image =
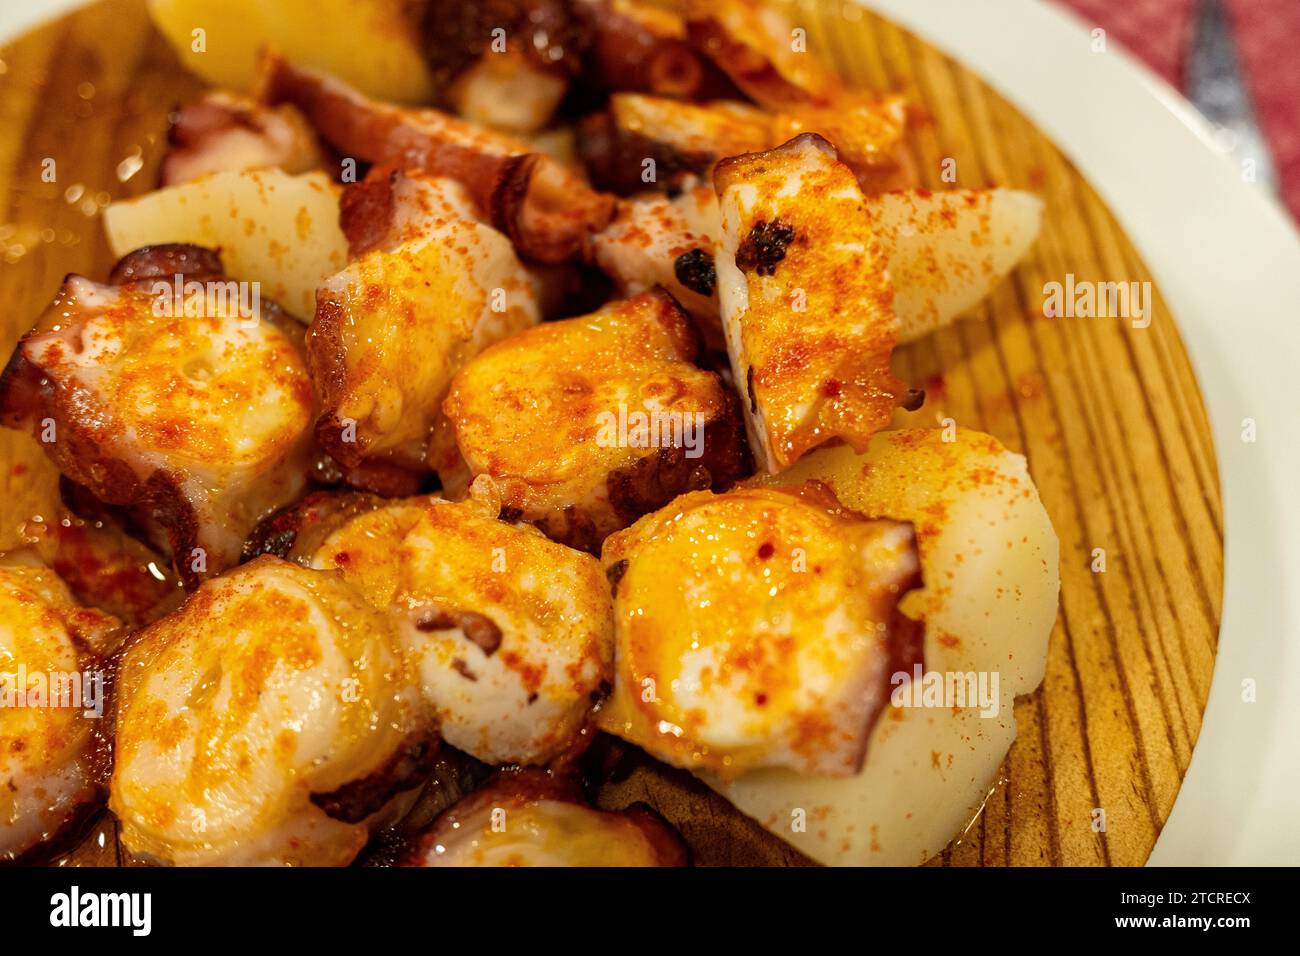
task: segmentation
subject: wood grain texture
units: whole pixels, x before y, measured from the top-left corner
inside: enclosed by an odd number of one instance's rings
[[[945,418],[991,433],[1026,457],[1061,540],[1062,596],[1043,687],[1015,705],[1019,734],[984,810],[936,862],[946,865],[1143,864],[1173,804],[1198,734],[1214,663],[1223,584],[1223,520],[1214,450],[1198,387],[1172,317],[1156,289],[1151,325],[1137,330],[1124,319],[1044,318],[1043,285],[1051,280],[1152,281],[1147,269],[1105,205],[1058,148],[978,78],[918,39],[849,3],[784,3],[808,36],[808,55],[826,58],[856,85],[908,92],[922,109],[911,147],[927,184],[939,190],[943,160],[956,160],[957,186],[1006,185],[1034,189],[1047,200],[1044,235],[1023,266],[970,319],[901,351],[896,368],[929,395],[914,423],[932,425]],[[168,110],[200,88],[151,29],[139,0],[105,0],[0,50],[0,348],[6,356],[70,270],[101,278],[110,263],[99,217],[104,202],[151,188]],[[602,804],[649,801],[683,830],[702,864],[799,863],[803,860],[687,776],[643,762],[602,789]],[[29,438],[0,430],[0,549],[16,546],[25,521],[55,516],[54,472]],[[104,838],[89,840],[75,860],[97,866],[116,863],[110,820]],[[1091,571],[1094,549],[1105,549],[1105,573]],[[1094,808],[1105,810],[1105,832],[1093,830]],[[41,178],[46,159],[55,161],[55,182]]]

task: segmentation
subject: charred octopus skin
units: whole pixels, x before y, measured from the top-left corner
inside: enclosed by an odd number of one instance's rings
[[[638,804],[620,812],[601,811],[585,803],[574,786],[537,771],[506,772],[446,810],[415,846],[403,865],[427,867],[676,867],[689,865],[689,853],[680,836],[650,808]]]
[[[177,865],[347,865],[366,843],[372,830],[402,808],[402,793],[416,786],[436,753],[437,739],[387,621],[338,576],[265,556],[205,584],[184,607],[139,633],[127,651],[119,673],[115,756],[110,805],[121,824],[121,843],[139,858]]]
[[[44,567],[7,564],[0,564],[0,782],[0,862],[30,861],[59,849],[60,837],[101,800],[105,759],[98,742],[97,721],[109,717],[104,711],[105,661],[121,637],[120,622],[108,614],[76,604],[63,581]]]
[[[625,196],[659,189],[672,195],[698,181],[709,181],[717,163],[725,158],[772,148],[802,132],[816,132],[832,142],[866,194],[913,187],[916,177],[903,143],[907,119],[905,101],[896,96],[881,100],[858,98],[819,107],[804,106],[794,112],[768,111],[747,102],[726,100],[698,103],[683,103],[666,98],[627,93],[612,94],[607,109],[584,118],[579,148],[594,183]]]
[[[137,250],[118,263],[107,286],[76,275],[68,276],[54,301],[18,345],[0,384],[0,418],[6,426],[32,432],[65,476],[107,504],[137,509],[144,524],[158,529],[187,588],[237,562],[243,541],[262,516],[297,497],[306,485],[312,410],[312,388],[295,325],[270,302],[259,303],[223,278],[217,254],[192,246],[163,246]]]
[[[903,190],[866,197],[866,214],[886,256],[900,345],[914,341],[953,321],[992,292],[1027,252],[1038,234],[1042,213],[1042,200],[1025,191],[1000,188],[984,190]],[[675,197],[643,197],[621,202],[615,220],[593,239],[593,258],[625,294],[635,294],[659,282],[688,308],[708,346],[724,348],[718,301],[715,257],[722,230],[717,196],[711,184],[686,190]]]
[[[909,400],[909,390],[893,375],[889,362],[899,334],[886,257],[870,225],[862,192],[850,171],[836,159],[834,148],[819,136],[804,133],[775,150],[731,158],[718,165],[714,178],[722,215],[722,238],[716,262],[723,325],[734,379],[742,395],[750,441],[763,470],[774,474],[817,446],[838,438],[861,450],[874,434],[889,424],[895,408]]]
[[[247,561],[268,554],[309,567],[317,548],[331,534],[356,516],[386,504],[386,499],[378,495],[363,491],[330,489],[313,491],[301,499],[265,518],[254,529],[243,547],[243,560]]]
[[[588,721],[593,704],[605,694],[612,676],[612,627],[607,586],[597,559],[549,541],[532,527],[510,523],[489,481],[479,480],[467,501],[454,503],[434,498],[405,499],[354,517],[322,540],[313,559],[315,568],[336,568],[393,621],[398,638],[416,669],[423,694],[439,720],[448,744],[492,764],[543,764],[567,750]]]
[[[917,660],[920,627],[897,612],[898,600],[921,581],[912,525],[886,520],[868,520],[844,508],[824,486],[810,483],[791,487],[688,494],[607,540],[601,557],[614,594],[616,675],[613,695],[598,714],[598,725],[673,765],[730,778],[750,770],[780,767],[811,775],[850,776],[862,768],[870,729],[889,699],[890,675]]]
[[[616,92],[610,98],[607,110],[584,118],[580,146],[586,166],[596,185],[626,196],[656,189],[673,195],[697,180],[707,178],[720,158],[760,150],[772,145],[768,132],[769,118],[762,110],[742,102],[684,103],[666,98]]]
[[[370,99],[330,77],[269,54],[264,59],[260,98],[270,105],[289,102],[299,108],[323,140],[344,156],[363,162],[421,171],[431,176],[455,180],[464,187],[486,221],[507,235],[521,255],[537,262],[555,264],[581,257],[593,232],[605,226],[613,212],[613,198],[594,191],[577,174],[552,158],[532,151],[527,144],[436,110],[400,108]]]
[[[688,317],[669,294],[657,290],[607,305],[589,316],[544,324],[486,350],[455,378],[444,407],[455,431],[457,445],[474,475],[488,475],[498,484],[506,507],[556,540],[584,550],[597,551],[605,536],[685,491],[723,487],[747,473],[747,456],[734,398],[719,377],[690,363],[699,347]]]

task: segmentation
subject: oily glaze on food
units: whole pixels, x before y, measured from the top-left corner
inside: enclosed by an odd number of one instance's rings
[[[446,742],[483,761],[495,764],[544,764],[569,748],[609,683],[612,664],[612,631],[606,584],[596,559],[550,541],[531,527],[501,521],[501,497],[481,478],[469,499],[459,504],[436,499],[409,499],[357,515],[323,540],[312,559],[313,567],[337,570],[392,621],[395,633],[417,673],[420,689],[437,719]]]
[[[923,190],[904,190],[864,196],[866,214],[883,251],[894,292],[893,308],[898,324],[898,344],[909,343],[947,325],[987,296],[1007,275],[1032,244],[1040,227],[1042,202],[1028,192],[1001,188],[989,190],[955,190],[939,193]],[[656,282],[670,291],[690,311],[708,345],[725,348],[718,302],[716,260],[722,231],[717,196],[712,186],[698,186],[673,197],[642,197],[620,203],[615,219],[592,240],[595,260],[614,280],[624,294],[636,294]]]
[[[760,468],[774,474],[818,445],[837,438],[859,448],[890,421],[895,408],[909,401],[907,387],[892,374],[889,361],[899,336],[885,254],[870,225],[862,192],[849,169],[837,160],[834,147],[816,134],[802,134],[776,150],[730,158],[718,166],[714,177],[722,218],[722,236],[717,263],[720,304],[732,372],[745,409],[747,428]]]
[[[367,843],[372,829],[400,814],[400,794],[416,786],[437,745],[433,722],[425,715],[392,630],[383,617],[338,576],[265,556],[206,585],[181,609],[136,636],[121,665],[110,807],[119,819],[123,847],[147,860],[180,865],[344,865]]]
[[[97,721],[105,719],[103,697],[97,699],[91,682],[97,672],[102,691],[105,661],[123,635],[118,620],[96,609],[78,606],[59,577],[46,568],[7,561],[0,563],[0,696],[0,776],[6,783],[0,790],[0,864],[19,859],[58,839],[99,801],[106,754],[96,733]]]
[[[266,513],[296,498],[306,486],[312,386],[292,322],[275,316],[273,302],[246,313],[238,293],[230,293],[217,255],[193,246],[143,249],[118,263],[116,284],[104,285],[79,276],[69,277],[45,315],[23,339],[0,385],[0,411],[6,424],[36,434],[65,476],[108,504],[141,510],[141,520],[159,529],[159,544],[169,549],[181,577],[190,586],[237,563],[244,538]]]
[[[686,314],[669,294],[657,290],[605,306],[591,315],[541,325],[489,349],[466,366],[453,382],[444,408],[471,474],[491,476],[501,490],[503,504],[559,541],[594,553],[607,535],[685,491],[726,485],[746,472],[746,454],[734,398],[718,375],[692,365],[700,348]]]
[[[805,774],[850,775],[860,769],[869,732],[886,701],[889,673],[914,659],[915,625],[894,612],[900,597],[920,582],[912,528],[890,521],[869,521],[848,511],[819,485],[809,484],[686,495],[607,540],[601,556],[614,591],[617,671],[613,697],[600,713],[600,727],[638,744],[668,763],[732,776],[763,767],[788,767]]]
[[[942,675],[999,676],[992,708],[969,698],[962,707],[890,707],[873,730],[864,767],[856,776],[836,779],[765,770],[730,781],[719,776],[707,781],[743,811],[815,859],[830,864],[914,865],[936,856],[982,804],[1017,731],[1012,703],[1042,682],[1048,641],[1055,619],[1060,582],[1058,540],[1022,457],[1006,450],[995,438],[970,430],[911,429],[879,433],[861,456],[844,446],[813,452],[782,476],[756,479],[763,484],[807,479],[825,483],[845,505],[868,514],[888,514],[913,523],[924,584],[901,599],[900,611],[924,625],[924,670]]]
[[[348,188],[343,197],[342,218],[354,259],[344,270],[324,280],[318,291],[316,315],[306,338],[321,411],[315,427],[318,442],[348,468],[375,461],[417,473],[425,470],[425,456],[451,379],[463,364],[488,345],[534,324],[539,316],[534,286],[504,235],[481,223],[466,191],[454,181],[382,171],[372,179]]]
[[[687,865],[690,854],[678,835],[647,807],[635,806],[617,813],[598,810],[586,804],[574,788],[542,774],[505,772],[443,813],[405,861],[408,866],[532,866],[667,867]]]
[[[1021,458],[971,430],[889,431],[899,407],[915,409],[925,397],[893,369],[893,352],[973,307],[1015,266],[1039,230],[1039,200],[1014,189],[917,190],[909,140],[915,112],[903,95],[858,93],[791,44],[791,24],[752,0],[649,7],[637,0],[520,0],[502,5],[360,0],[353,7],[288,3],[274,16],[240,3],[241,31],[214,28],[210,59],[185,58],[224,86],[176,109],[156,191],[109,207],[104,228],[120,261],[104,282],[73,275],[18,347],[0,384],[3,423],[35,435],[63,478],[0,559],[0,665],[105,669],[113,696],[110,722],[67,713],[0,713],[11,795],[0,786],[0,857],[50,858],[106,800],[128,862],[175,865],[682,866],[691,852],[667,821],[646,806],[608,812],[609,754],[637,749],[680,781],[691,774],[777,838],[822,863],[920,863],[939,851],[975,810],[1015,735],[1013,702],[1040,682],[1058,592],[1056,539]],[[899,679],[939,672],[1001,680],[977,700],[915,707],[898,694]],[[153,0],[159,26],[176,42],[187,19],[214,17],[209,0]],[[707,822],[675,818],[689,836]]]

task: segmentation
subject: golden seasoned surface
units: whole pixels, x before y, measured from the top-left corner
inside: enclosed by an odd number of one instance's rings
[[[823,481],[845,505],[862,513],[913,522],[925,583],[903,601],[903,612],[926,623],[929,665],[951,655],[963,669],[1001,668],[1003,684],[1014,694],[1030,693],[1040,684],[1048,639],[1056,614],[1060,584],[1058,539],[1023,458],[1007,450],[996,438],[966,427],[947,434],[943,429],[899,429],[878,433],[862,456],[843,446],[817,450],[782,475],[756,479],[765,484],[805,481]],[[972,663],[965,655],[984,655]]]
[[[905,391],[889,367],[898,332],[885,256],[867,220],[863,195],[854,177],[822,138],[806,133],[772,151],[733,158],[720,164],[715,174],[723,221],[723,237],[717,267],[722,314],[734,379],[744,398],[751,439],[763,467],[774,474],[815,446],[838,437],[859,448],[889,422]]]
[[[837,91],[832,99],[793,103],[771,112],[736,99],[694,103],[630,93],[617,93],[610,98],[609,115],[615,140],[609,157],[588,146],[588,156],[599,176],[623,192],[657,188],[673,193],[691,173],[708,180],[718,159],[771,149],[803,132],[817,133],[832,143],[867,194],[913,187],[916,177],[906,150],[907,102],[901,95],[881,98]],[[655,179],[650,185],[641,178],[646,156],[656,160]]]
[[[856,84],[915,90],[933,114],[914,147],[929,184],[940,189],[940,161],[955,158],[964,184],[1030,185],[1048,198],[1052,240],[1032,253],[1024,270],[979,312],[991,320],[943,332],[902,357],[911,379],[931,392],[927,424],[940,409],[965,426],[985,428],[1027,456],[1061,538],[1067,615],[1053,638],[1048,680],[1038,695],[1017,705],[1020,734],[984,813],[943,858],[945,863],[1141,863],[1170,809],[1195,739],[1213,665],[1222,576],[1220,511],[1212,444],[1175,323],[1157,294],[1152,329],[1131,335],[1119,325],[1032,321],[1023,305],[1051,275],[1125,269],[1136,279],[1151,278],[1105,205],[1045,138],[985,85],[926,44],[870,14],[845,20],[836,3],[796,11],[808,34],[810,56],[837,63]],[[195,87],[143,19],[144,0],[106,0],[19,43],[5,55],[11,80],[3,88],[11,185],[31,185],[30,174],[60,136],[59,123],[78,108],[78,167],[104,172],[101,185],[116,197],[148,188],[147,174],[119,183],[111,169],[150,130],[163,129],[167,111]],[[10,343],[42,306],[55,278],[70,268],[90,274],[103,253],[78,205],[66,203],[63,184],[20,188],[13,196],[14,254],[27,253],[0,278],[8,305]],[[650,794],[635,780],[631,799],[653,799],[666,813],[683,815],[703,861],[779,862],[797,855],[775,839],[760,845],[745,828],[749,819],[667,787]],[[55,492],[35,441],[10,432],[3,440],[6,530],[33,514],[53,514],[21,492],[36,483]],[[1095,577],[1087,570],[1088,550],[1108,535],[1132,572]],[[1118,824],[1102,835],[1076,825],[1101,804]],[[35,238],[47,226],[82,242],[43,247]],[[76,92],[83,81],[94,82],[98,95],[87,105]],[[1128,474],[1182,476],[1177,481],[1129,481]],[[155,156],[145,143],[146,173]]]
[[[744,92],[767,108],[795,106],[826,101],[840,89],[839,80],[822,59],[796,47],[789,20],[780,9],[761,0],[689,0],[685,5],[690,38],[707,53]]]
[[[719,495],[703,492],[684,496],[607,540],[601,557],[615,590],[616,676],[614,696],[598,715],[601,728],[638,744],[666,762],[733,775],[755,767],[784,766],[811,773],[846,776],[860,768],[870,727],[887,694],[893,609],[904,591],[916,584],[918,565],[910,526],[888,521],[868,521],[844,509],[821,485],[811,484],[777,489],[742,489]]]
[[[319,293],[317,312],[308,340],[313,372],[324,410],[316,431],[323,445],[344,464],[356,465],[369,456],[390,455],[412,468],[419,468],[450,379],[463,364],[486,345],[538,321],[535,293],[506,236],[473,219],[472,206],[461,188],[448,181],[401,176],[394,187],[394,211],[384,241],[325,282]]]
[[[982,692],[965,692],[934,707],[891,706],[873,728],[863,771],[850,778],[816,779],[781,771],[762,771],[732,780],[707,779],[734,806],[804,853],[826,864],[910,865],[931,859],[966,825],[986,798],[1021,719],[1015,698],[1034,692],[1042,682],[1060,586],[1058,540],[1022,457],[1011,452],[992,436],[964,428],[888,430],[875,436],[862,456],[845,445],[817,449],[780,476],[759,476],[756,481],[769,486],[809,480],[826,483],[845,505],[861,513],[910,521],[914,527],[923,584],[903,597],[898,610],[925,625],[923,669],[933,675],[981,675]],[[789,822],[801,808],[810,824],[796,833]]]
[[[822,57],[808,54],[806,37],[798,33],[783,11],[765,0],[692,0],[688,5],[691,35],[740,88],[771,112],[767,130],[769,141],[760,148],[772,147],[803,132],[817,133],[832,143],[868,194],[916,186],[917,174],[905,136],[908,124],[908,101],[900,95],[877,96],[848,88]]]
[[[227,297],[208,284],[195,296],[174,297],[172,280],[116,289],[71,276],[33,334],[24,339],[21,353],[47,375],[77,426],[100,448],[122,448],[125,454],[164,460],[172,456],[201,467],[262,467],[283,457],[304,432],[311,406],[311,388],[305,364],[291,339],[259,314],[241,317],[238,292]]]
[[[764,111],[742,101],[716,101],[709,103],[696,103],[632,93],[615,93],[610,98],[610,113],[620,131],[645,137],[654,142],[665,143],[682,153],[716,157],[730,156],[762,149],[769,145],[767,127],[769,119]]]
[[[907,101],[898,95],[877,99],[869,96],[842,94],[829,103],[796,108],[775,114],[771,124],[771,145],[776,145],[804,132],[818,133],[836,147],[840,159],[854,172],[863,190],[869,194],[889,190],[903,189],[916,184],[905,140],[907,128]]]
[[[72,275],[20,345],[0,388],[5,423],[34,433],[65,476],[108,504],[147,507],[187,586],[236,562],[244,538],[262,516],[296,497],[305,484],[312,409],[311,385],[293,326],[272,303],[260,301],[255,288],[206,274],[199,277],[140,278],[115,287]],[[196,247],[160,247],[131,255],[136,264],[160,258],[167,248],[186,250],[192,255],[216,256]]]
[[[733,413],[731,401],[719,377],[690,364],[699,346],[687,317],[667,293],[658,290],[609,304],[588,316],[540,325],[484,351],[454,379],[444,408],[455,429],[457,443],[472,472],[499,480],[505,506],[518,509],[530,520],[561,520],[570,506],[595,525],[596,541],[629,522],[620,515],[626,503],[610,499],[609,476],[670,448],[684,449],[686,467],[695,462],[708,467],[695,487],[707,487],[720,477],[738,471],[739,453],[726,426]]]
[[[423,720],[411,692],[414,683],[386,620],[336,574],[308,569],[267,555],[204,585],[183,608],[141,632],[128,650],[120,672],[115,765],[110,804],[121,822],[123,844],[135,854],[175,864],[340,864],[348,862],[368,839],[367,827],[330,818],[309,799],[379,771]]]
[[[100,655],[110,651],[118,636],[119,621],[103,612],[78,606],[55,573],[41,566],[0,565],[0,782],[0,863],[15,857],[56,832],[82,804],[94,796],[93,772],[89,765],[92,727],[103,716],[103,667]],[[92,688],[91,673],[99,667],[99,694]]]
[[[374,606],[388,612],[417,669],[425,695],[440,720],[447,742],[491,763],[542,763],[566,749],[611,677],[612,627],[608,587],[596,559],[548,540],[534,529],[500,521],[501,499],[486,479],[479,479],[469,500],[457,504],[436,499],[409,499],[360,515],[329,536],[315,553],[316,567],[337,568],[363,591]]]

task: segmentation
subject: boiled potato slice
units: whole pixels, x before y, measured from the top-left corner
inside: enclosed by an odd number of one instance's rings
[[[1032,193],[1004,188],[943,192],[920,190],[884,193],[869,200],[866,207],[874,231],[888,255],[888,267],[895,291],[894,310],[899,323],[898,341],[909,342],[947,324],[986,297],[1020,261],[1038,236],[1044,203]]]
[[[150,0],[149,8],[155,24],[173,46],[187,67],[216,86],[247,91],[254,83],[257,53],[265,46],[275,47],[292,61],[327,71],[372,96],[404,103],[426,102],[433,97],[433,83],[419,48],[416,24],[407,16],[408,0],[160,0]]]
[[[292,176],[275,169],[237,172],[221,172],[111,205],[105,212],[105,228],[112,252],[119,257],[142,246],[178,242],[197,244],[219,250],[227,274],[238,280],[261,283],[260,296],[274,300],[305,322],[315,314],[315,289],[326,277],[340,271],[347,262],[348,243],[339,226],[337,187],[321,172]]]

